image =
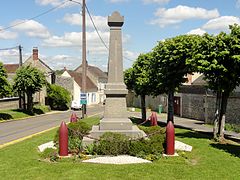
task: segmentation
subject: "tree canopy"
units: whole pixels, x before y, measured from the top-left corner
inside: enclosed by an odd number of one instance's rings
[[[27,110],[31,112],[32,112],[33,108],[33,94],[36,92],[40,91],[42,87],[46,84],[46,80],[44,74],[40,71],[34,67],[28,66],[22,66],[21,68],[17,70],[16,75],[14,79],[14,90],[19,91],[26,93],[27,97]]]
[[[0,62],[0,98],[5,97],[11,94],[11,87],[7,79],[7,75],[6,71],[3,66],[3,64],[4,63]]]
[[[151,95],[152,93],[152,83],[150,78],[151,76],[152,67],[151,66],[152,62],[152,57],[151,53],[146,53],[148,54],[140,54],[137,59],[134,63],[132,68],[127,69],[124,74],[124,80],[126,85],[129,90],[133,90],[136,94],[141,96],[142,120],[146,120],[146,113],[145,96],[147,95]]]
[[[151,77],[154,83],[155,83],[154,94],[157,95],[161,94],[163,92],[168,94],[168,121],[173,121],[173,101],[174,93],[179,87],[182,83],[186,82],[186,75],[195,71],[195,67],[192,63],[193,59],[193,54],[197,47],[199,43],[199,36],[195,35],[180,35],[182,36],[177,36],[173,38],[167,39],[164,41],[160,41],[157,45],[153,50],[153,59],[154,59],[152,67],[154,67],[154,75]]]

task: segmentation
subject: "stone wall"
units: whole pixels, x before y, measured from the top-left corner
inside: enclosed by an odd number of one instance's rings
[[[229,96],[228,103],[226,113],[226,123],[240,124],[240,97],[238,96],[231,96],[230,98]],[[215,103],[216,99],[214,96],[207,96],[207,117],[206,122],[209,123],[213,123],[215,107]]]
[[[159,95],[161,96],[154,97],[150,96],[146,96],[146,107],[156,111],[158,111],[159,107],[159,105],[162,105],[163,109],[162,113],[163,112],[167,112],[167,96],[165,95]],[[135,107],[140,108],[141,106],[140,96],[135,96],[135,94],[131,92],[127,95],[127,106],[130,107]]]
[[[181,108],[180,113],[182,118],[183,117],[193,119],[197,119],[203,121],[207,123],[213,123],[214,118],[215,104],[216,99],[213,95],[195,94],[183,93],[179,93],[175,95],[182,98],[181,99]],[[226,123],[229,123],[240,124],[240,95],[235,94],[234,96],[229,97],[226,115]],[[163,105],[163,112],[167,112],[167,96],[165,95],[161,95],[156,97],[146,96],[146,107],[151,107],[151,109],[158,111],[158,107],[160,104]],[[127,96],[127,103],[128,107],[141,107],[140,97],[136,97],[133,93],[129,93]]]
[[[13,98],[8,98],[0,99],[0,110],[11,109],[18,109],[19,107],[19,98],[17,97]]]
[[[204,97],[203,95],[193,94],[181,94],[181,102],[182,100],[181,106],[182,111],[180,116],[193,119],[203,120],[203,121],[205,120],[204,111]]]

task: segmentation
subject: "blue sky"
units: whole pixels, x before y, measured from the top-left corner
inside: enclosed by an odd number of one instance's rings
[[[113,11],[118,10],[125,18],[125,22],[122,29],[123,33],[124,63],[124,68],[130,67],[139,54],[149,52],[155,46],[157,42],[177,35],[190,33],[199,34],[206,32],[212,34],[216,34],[222,31],[228,31],[228,25],[235,23],[240,24],[240,0],[141,0],[87,0],[87,5],[101,36],[108,46],[109,34],[109,28],[107,25],[107,18]],[[18,46],[20,44],[23,48],[23,52],[24,60],[31,55],[33,47],[38,47],[41,60],[45,62],[53,69],[61,69],[65,67],[72,70],[81,64],[81,5],[67,1],[64,5],[45,15],[17,26],[4,30],[0,30],[0,44],[0,49]],[[2,1],[0,8],[0,29],[5,28],[33,17],[61,4],[65,0],[29,0],[19,1],[16,0],[12,1]],[[99,67],[105,71],[107,67],[108,52],[99,39],[88,17],[87,20],[87,55],[88,63]],[[18,49],[0,51],[0,61],[7,63],[18,63]],[[82,0],[75,0],[80,2]]]

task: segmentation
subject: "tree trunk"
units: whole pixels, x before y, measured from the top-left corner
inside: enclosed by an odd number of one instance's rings
[[[219,122],[220,122],[219,129],[219,134],[220,140],[223,140],[224,138],[224,133],[225,121],[225,117],[227,106],[227,104],[229,96],[230,93],[225,91],[225,93],[224,91],[222,95],[221,108]]]
[[[28,93],[27,96],[27,112],[28,110],[31,114],[33,111],[33,100],[32,93]]]
[[[173,91],[169,91],[168,94],[168,109],[167,122],[172,121],[173,125],[174,123],[174,92]]]
[[[145,98],[145,94],[142,94],[141,97],[141,108],[142,116],[142,120],[145,121],[146,119],[146,109]]]
[[[22,99],[23,97],[23,109],[26,110],[26,95],[24,91],[22,95],[23,95]]]
[[[217,91],[216,104],[215,111],[214,120],[213,135],[214,139],[217,140],[217,136],[218,130],[219,119],[221,104],[221,92],[219,91]]]
[[[23,105],[22,100],[23,102],[22,96],[22,92],[20,91],[18,91],[19,101],[19,109],[23,109]]]

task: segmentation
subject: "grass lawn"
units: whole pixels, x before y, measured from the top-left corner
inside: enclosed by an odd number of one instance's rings
[[[0,122],[4,122],[6,120],[19,119],[29,117],[34,115],[43,114],[50,111],[48,107],[46,106],[34,106],[33,113],[35,114],[30,115],[30,114],[21,110],[16,109],[6,110],[0,110]]]
[[[190,153],[180,153],[180,157],[163,158],[150,164],[117,165],[111,165],[91,164],[65,161],[61,162],[51,163],[39,161],[39,155],[37,151],[37,146],[48,141],[53,140],[56,130],[51,131],[16,144],[0,149],[0,175],[1,179],[85,179],[156,179],[240,179],[240,148],[239,144],[217,144],[210,140],[209,136],[188,130],[176,129],[176,139],[193,146],[193,151]],[[90,124],[94,124],[98,123],[97,117],[84,120]]]

